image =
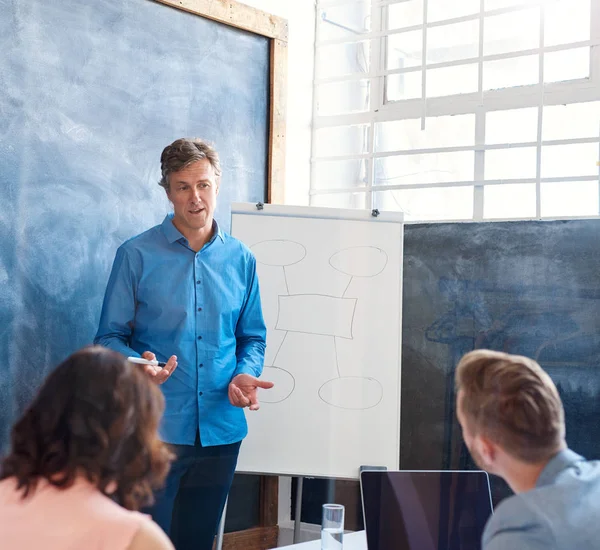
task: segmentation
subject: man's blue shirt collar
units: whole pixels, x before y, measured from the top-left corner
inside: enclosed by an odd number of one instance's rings
[[[181,239],[186,239],[184,235],[178,230],[172,222],[174,216],[173,212],[166,215],[166,216],[161,225],[162,231],[169,243],[173,243]],[[216,220],[213,219],[213,225],[214,233],[207,245],[213,242],[218,236],[223,243],[224,241],[224,236]]]

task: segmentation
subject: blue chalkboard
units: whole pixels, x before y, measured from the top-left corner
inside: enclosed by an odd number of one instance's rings
[[[160,222],[170,207],[158,182],[160,153],[165,145],[182,136],[199,136],[213,141],[221,155],[223,173],[217,218],[228,231],[230,202],[265,201],[267,192],[270,70],[269,39],[147,0],[105,0],[85,3],[80,0],[5,0],[0,21],[0,253],[0,351],[5,372],[0,377],[0,451],[6,448],[10,426],[50,369],[76,349],[92,341],[97,326],[104,290],[116,248],[126,239]]]
[[[494,223],[453,223],[409,225],[405,227],[404,261],[401,438],[400,466],[404,469],[453,469],[474,467],[464,445],[455,415],[453,379],[456,364],[463,354],[475,348],[487,348],[534,357],[556,382],[565,406],[568,445],[591,460],[600,458],[600,289],[600,220],[571,220]],[[494,498],[497,502],[506,492],[506,487],[495,480]]]

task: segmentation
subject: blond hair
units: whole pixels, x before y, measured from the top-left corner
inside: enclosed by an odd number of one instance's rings
[[[537,362],[527,357],[486,350],[476,350],[465,355],[458,364],[455,376],[456,389],[460,394],[461,411],[473,435],[480,434],[499,444],[512,456],[529,463],[539,462],[548,459],[558,451],[564,442],[565,430],[563,406],[556,387],[548,375]]]

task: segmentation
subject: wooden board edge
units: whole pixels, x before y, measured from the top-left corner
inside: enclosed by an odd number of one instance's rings
[[[152,0],[160,3],[198,15],[257,34],[286,42],[288,41],[288,23],[286,19],[276,16],[234,0]]]
[[[278,503],[279,481],[278,476],[260,476],[260,526],[266,527],[275,526],[278,524]]]
[[[271,42],[271,58],[270,109],[269,164],[268,191],[267,195],[269,203],[278,204],[285,204],[286,138],[287,88],[287,43],[276,39]]]
[[[223,550],[267,550],[277,547],[279,531],[278,526],[269,526],[267,527],[258,527],[236,532],[228,533],[224,534],[223,541]],[[216,548],[216,540],[213,546],[213,550]]]

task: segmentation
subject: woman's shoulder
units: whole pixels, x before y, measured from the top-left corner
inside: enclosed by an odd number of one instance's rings
[[[96,489],[90,495],[90,504],[92,501],[97,523],[112,524],[114,532],[119,540],[114,543],[120,547],[126,541],[124,547],[128,550],[174,550],[170,541],[163,531],[148,515],[135,511],[127,510]]]
[[[158,525],[147,516],[142,522],[127,550],[175,550],[170,540]]]
[[[54,543],[47,548],[71,548],[93,546],[98,549],[115,550],[136,550],[144,548],[151,550],[172,550],[170,543],[157,525],[146,515],[136,511],[127,510],[97,489],[93,484],[83,480],[78,480],[69,488],[59,488],[41,479],[26,499],[18,489],[16,481],[10,478],[0,481],[0,507],[4,513],[0,516],[0,537],[11,541],[14,548],[32,547],[50,541]],[[22,527],[28,525],[27,530]]]

